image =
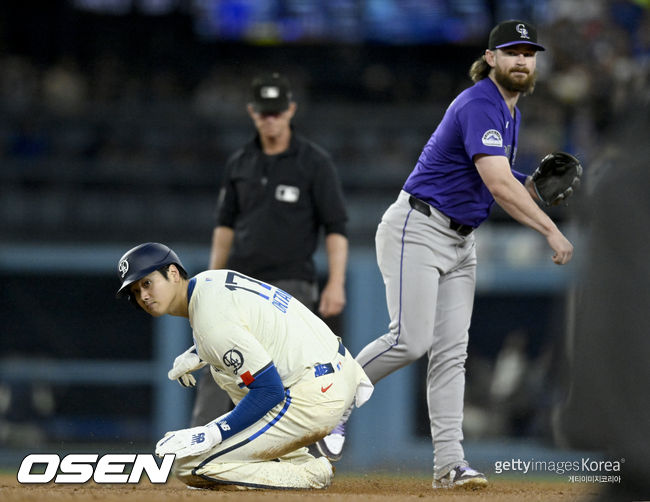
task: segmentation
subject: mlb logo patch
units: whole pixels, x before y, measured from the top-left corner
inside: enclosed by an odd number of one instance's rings
[[[285,185],[278,185],[275,192],[275,198],[280,201],[290,203],[296,203],[299,199],[300,194],[300,190],[298,187]]]
[[[280,91],[279,87],[275,86],[265,86],[260,89],[260,96],[265,99],[277,99],[280,95]]]

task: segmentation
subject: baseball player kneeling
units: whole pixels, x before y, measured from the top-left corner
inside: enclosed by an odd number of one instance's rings
[[[322,438],[331,431],[351,404],[362,405],[371,395],[373,387],[363,370],[328,327],[305,306],[280,289],[231,270],[210,270],[189,278],[177,254],[162,243],[145,243],[130,249],[119,261],[118,274],[122,284],[116,297],[127,297],[131,303],[155,317],[166,314],[187,317],[192,327],[195,345],[176,358],[169,376],[187,387],[195,382],[192,372],[208,364],[215,380],[229,394],[236,406],[232,411],[202,426],[169,432],[156,444],[156,455],[176,454],[175,473],[185,484],[196,487],[216,487],[220,485],[234,485],[240,488],[325,488],[331,483],[334,471],[326,457],[316,458],[309,454],[306,446]]]

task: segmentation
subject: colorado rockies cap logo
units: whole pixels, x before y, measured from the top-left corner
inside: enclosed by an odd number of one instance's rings
[[[519,33],[521,38],[530,39],[528,30],[524,24],[523,23],[519,23],[520,24],[517,24],[515,30]]]
[[[123,279],[127,273],[129,268],[129,264],[127,260],[125,259],[124,259],[119,262],[118,269],[120,276]]]
[[[243,356],[241,352],[235,349],[232,349],[225,353],[222,359],[224,363],[228,367],[232,367],[234,375],[236,375],[238,371],[243,365],[244,360]]]

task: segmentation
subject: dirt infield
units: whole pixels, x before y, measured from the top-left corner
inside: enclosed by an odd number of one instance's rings
[[[289,491],[224,491],[190,490],[176,480],[170,480],[166,485],[154,485],[145,480],[137,485],[98,485],[92,482],[82,485],[20,485],[14,475],[0,475],[0,501],[5,502],[87,502],[173,502],[215,501],[224,502],[282,501],[321,502],[343,502],[415,500],[429,499],[438,502],[465,502],[488,501],[501,502],[540,501],[583,502],[586,498],[597,493],[597,488],[591,485],[564,482],[520,481],[491,480],[491,484],[485,489],[476,491],[432,490],[429,477],[391,477],[374,474],[356,476],[348,475],[336,477],[331,487],[325,490]]]

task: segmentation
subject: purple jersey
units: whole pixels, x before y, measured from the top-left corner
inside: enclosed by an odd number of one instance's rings
[[[410,194],[428,203],[449,217],[463,224],[477,227],[487,218],[494,199],[482,180],[472,159],[478,154],[506,156],[512,169],[515,160],[520,119],[520,112],[516,107],[514,119],[495,84],[487,77],[458,95],[448,108],[442,120],[425,146],[414,169],[406,180],[403,189]],[[527,176],[513,170],[513,174],[522,184]]]

